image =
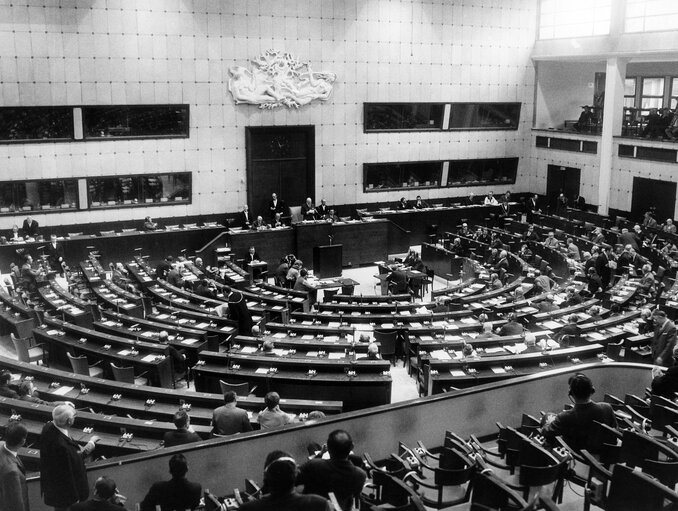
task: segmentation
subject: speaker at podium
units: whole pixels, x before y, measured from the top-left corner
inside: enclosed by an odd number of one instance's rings
[[[343,245],[339,244],[331,245],[317,246],[313,248],[313,266],[314,274],[319,278],[324,278],[337,277],[342,275],[342,267]]]

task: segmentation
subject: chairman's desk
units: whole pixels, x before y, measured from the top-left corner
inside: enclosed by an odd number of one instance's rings
[[[130,384],[98,378],[94,378],[52,368],[31,364],[0,356],[0,368],[7,370],[13,375],[13,380],[20,380],[27,377],[33,378],[34,385],[40,393],[40,398],[50,402],[64,400],[75,402],[77,408],[89,407],[100,413],[125,416],[129,414],[138,419],[171,421],[174,413],[183,405],[190,406],[191,423],[209,425],[213,410],[223,404],[223,395],[219,393],[207,393]],[[328,414],[334,414],[342,411],[342,403],[337,401],[295,400],[282,398],[281,402],[285,408],[294,413],[307,413],[313,410],[321,410]],[[256,413],[265,407],[263,397],[249,396],[238,396],[238,406],[253,413],[252,419],[256,422]],[[112,399],[113,394],[120,395],[119,399]]]
[[[250,246],[254,246],[262,259],[268,263],[270,269],[277,268],[281,258],[291,253],[303,261],[306,267],[312,268],[313,260],[313,247],[329,244],[331,236],[332,244],[343,244],[342,266],[367,264],[386,258],[387,254],[407,251],[410,243],[409,234],[385,219],[374,219],[367,221],[356,220],[332,223],[324,221],[308,222],[301,222],[285,228],[241,231],[231,231],[225,236],[236,259],[246,255]]]
[[[227,353],[201,352],[201,361],[193,367],[196,389],[200,391],[216,391],[219,387],[219,380],[224,380],[230,383],[248,383],[256,386],[260,392],[275,391],[284,396],[293,398],[342,400],[345,411],[360,409],[390,403],[392,379],[389,372],[390,362],[383,360],[367,360],[341,354],[341,358],[335,358],[327,354],[323,357],[296,353],[294,356],[258,355]],[[349,371],[356,371],[353,376]]]
[[[475,206],[458,206],[400,210],[375,211],[363,213],[376,218],[388,219],[403,229],[410,232],[410,244],[415,245],[428,240],[428,235],[434,232],[433,226],[437,226],[443,231],[452,228],[465,221],[471,223],[482,222],[491,214],[498,214],[501,210],[500,206],[473,205]]]
[[[152,260],[160,260],[168,255],[177,255],[182,248],[196,248],[204,245],[226,229],[222,225],[211,227],[181,228],[169,230],[161,230],[149,232],[134,232],[118,233],[110,235],[85,235],[73,237],[67,237],[59,241],[64,249],[64,258],[69,263],[86,259],[93,247],[101,254],[101,264],[106,265],[111,262],[116,262],[130,254],[137,248],[141,248],[143,253],[150,256]],[[39,247],[46,247],[49,241],[32,241],[0,245],[0,268],[8,268],[11,261],[19,262],[20,258],[16,250],[22,248],[24,252],[35,256],[40,255]],[[43,226],[40,230],[44,237],[48,239],[49,227]]]

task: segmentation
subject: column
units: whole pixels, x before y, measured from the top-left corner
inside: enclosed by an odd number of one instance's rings
[[[626,68],[628,60],[616,57],[607,58],[603,121],[602,132],[599,146],[600,154],[600,164],[598,190],[598,214],[608,215],[610,199],[610,188],[612,181],[612,164],[614,156],[614,142],[613,137],[621,135],[621,131],[623,119],[624,83],[626,75]]]

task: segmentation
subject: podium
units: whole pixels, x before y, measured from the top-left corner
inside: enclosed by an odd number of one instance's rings
[[[341,276],[342,272],[342,267],[343,245],[339,244],[331,245],[317,246],[313,248],[313,268],[314,274],[320,278],[325,278]]]

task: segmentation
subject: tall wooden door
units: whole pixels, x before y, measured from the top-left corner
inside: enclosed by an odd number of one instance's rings
[[[579,194],[580,187],[581,169],[554,165],[548,165],[547,174],[547,195],[550,207],[554,208],[556,199],[563,192],[570,202]],[[583,197],[589,202],[594,198]]]
[[[645,212],[651,211],[659,223],[663,222],[668,218],[674,219],[674,215],[676,196],[676,183],[674,182],[637,177],[634,177],[633,184],[631,213],[633,218],[640,220]]]
[[[246,127],[248,204],[252,215],[261,215],[266,219],[270,218],[267,205],[273,192],[290,207],[301,205],[308,196],[314,198],[315,172],[314,143],[314,126],[286,126],[282,127]]]

